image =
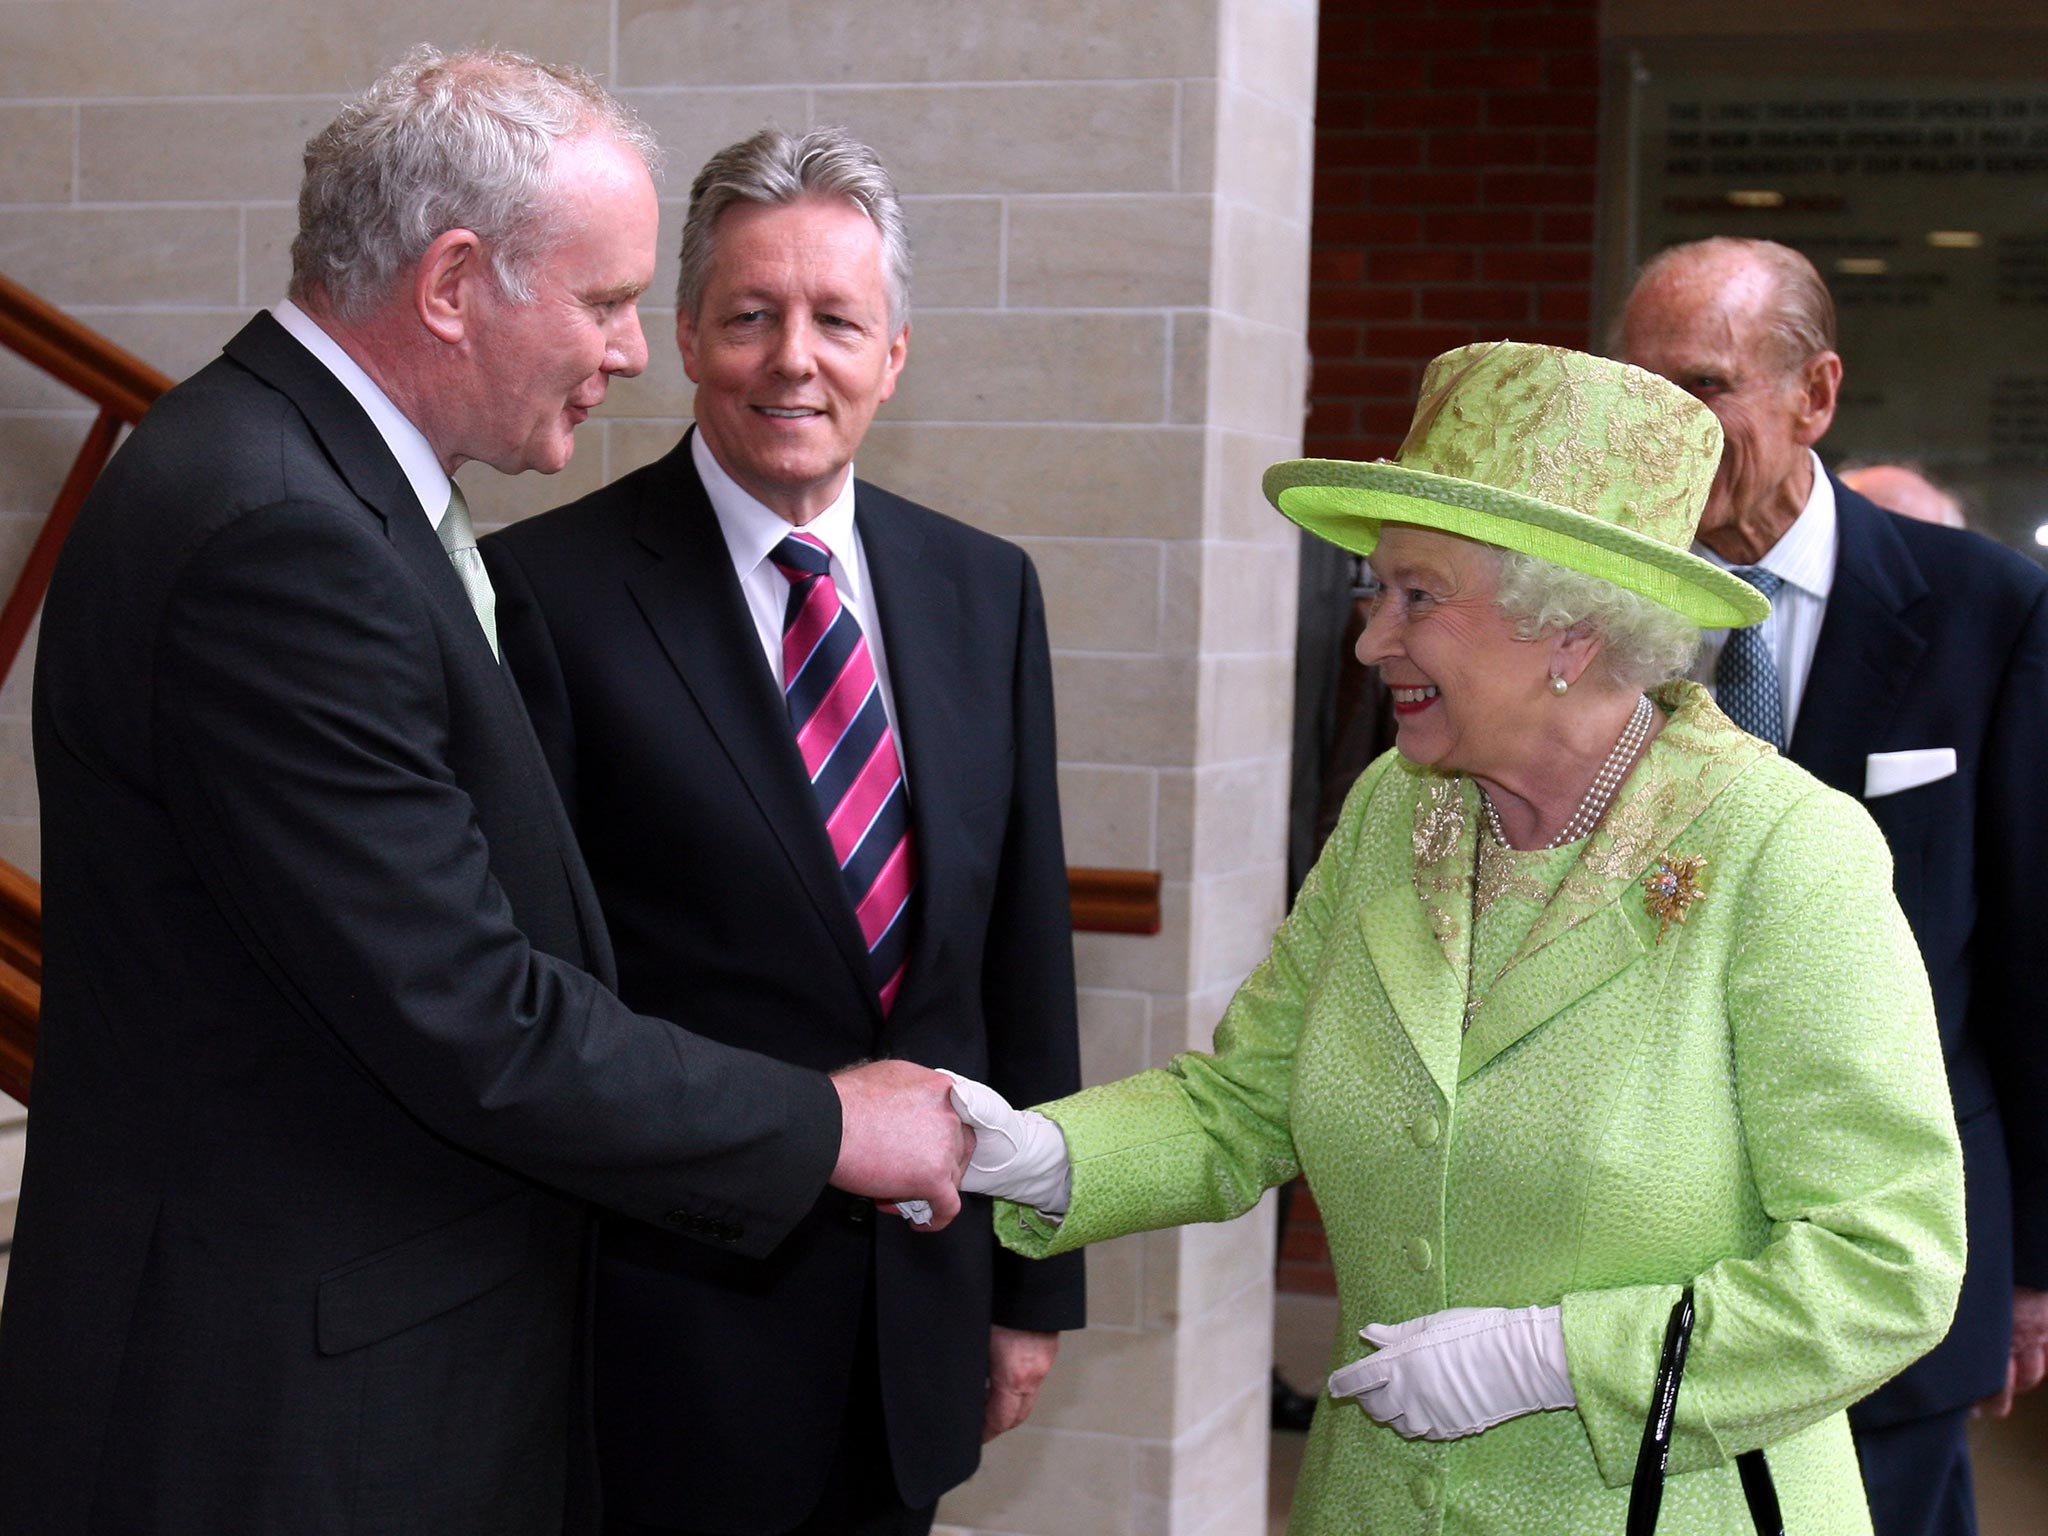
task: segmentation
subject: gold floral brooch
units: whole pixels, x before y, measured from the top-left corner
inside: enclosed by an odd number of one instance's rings
[[[1668,853],[1655,861],[1642,883],[1646,892],[1645,905],[1648,912],[1661,921],[1656,941],[1660,943],[1673,922],[1684,923],[1688,907],[1704,899],[1705,893],[1700,882],[1700,874],[1707,862],[1704,856],[1680,858]]]

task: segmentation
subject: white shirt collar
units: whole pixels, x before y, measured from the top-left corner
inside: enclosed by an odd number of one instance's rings
[[[788,521],[748,493],[720,465],[699,431],[693,429],[690,438],[692,458],[742,581],[751,574],[785,537],[796,531]],[[850,464],[843,487],[833,502],[801,530],[821,540],[834,556],[834,580],[842,595],[859,608],[866,596],[860,587],[862,563],[854,557],[854,471]]]
[[[1824,601],[1832,589],[1837,543],[1837,508],[1832,484],[1818,456],[1809,448],[1813,484],[1802,513],[1755,566],[1778,575],[1785,583]],[[1726,570],[1732,564],[1702,544],[1695,551]]]
[[[431,524],[438,528],[450,502],[450,480],[425,435],[404,415],[360,365],[307,313],[288,298],[272,307],[271,313],[278,323],[322,363],[364,408],[372,423],[398,461]]]

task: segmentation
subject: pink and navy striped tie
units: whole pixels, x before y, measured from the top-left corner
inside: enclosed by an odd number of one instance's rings
[[[900,991],[909,950],[909,900],[918,876],[905,788],[869,645],[853,613],[841,604],[830,570],[831,551],[813,535],[799,532],[782,539],[769,557],[791,585],[783,629],[784,692],[797,743],[869,953],[870,971],[886,1016]]]

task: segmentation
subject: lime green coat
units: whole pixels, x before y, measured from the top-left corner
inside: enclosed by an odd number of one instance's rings
[[[1296,1533],[1619,1533],[1667,1316],[1684,1283],[1694,1283],[1700,1312],[1679,1407],[1662,1536],[1749,1531],[1732,1458],[1767,1446],[1791,1536],[1870,1530],[1843,1410],[1940,1339],[1951,1317],[1964,1261],[1960,1160],[1924,972],[1893,895],[1886,847],[1862,808],[1733,728],[1694,685],[1670,684],[1656,696],[1671,718],[1511,963],[1464,1022],[1478,815],[1473,785],[1384,758],[1367,771],[1290,915],[1203,1054],[1047,1105],[1073,1155],[1073,1206],[1059,1228],[1006,1204],[997,1225],[1012,1248],[1044,1255],[1123,1233],[1240,1215],[1269,1187],[1305,1172],[1323,1215],[1342,1303],[1331,1368],[1364,1355],[1357,1329],[1458,1305],[1561,1304],[1577,1409],[1531,1414],[1458,1442],[1407,1442],[1348,1402],[1323,1399],[1309,1440],[1291,1530]],[[1698,900],[1667,928],[1642,885],[1658,862],[1701,858]]]

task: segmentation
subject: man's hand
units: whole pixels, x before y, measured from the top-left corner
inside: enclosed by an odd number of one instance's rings
[[[905,1060],[885,1060],[847,1069],[831,1077],[842,1106],[842,1139],[839,1157],[829,1182],[844,1191],[880,1200],[924,1200],[932,1211],[928,1231],[945,1227],[961,1208],[958,1187],[974,1148],[974,1133],[961,1123],[952,1106],[949,1078]]]
[[[1041,1385],[1059,1353],[1059,1333],[1019,1330],[996,1325],[992,1327],[990,1350],[990,1379],[985,1403],[982,1439],[984,1444],[1023,1423],[1031,1412]]]
[[[2014,1293],[2012,1342],[2007,1381],[2003,1392],[1979,1405],[1980,1411],[1996,1418],[2009,1417],[2017,1397],[2038,1387],[2048,1375],[2048,1292],[2018,1285]]]

